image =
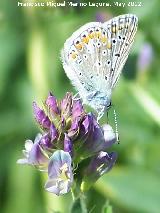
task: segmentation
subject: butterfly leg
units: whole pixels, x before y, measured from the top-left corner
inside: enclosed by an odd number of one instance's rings
[[[105,107],[103,106],[98,113],[97,120],[98,122],[104,114],[104,111]]]

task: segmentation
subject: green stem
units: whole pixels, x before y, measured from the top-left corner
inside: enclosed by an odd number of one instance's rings
[[[79,198],[81,193],[79,184],[75,181],[71,189],[71,192],[73,201],[78,198]]]
[[[74,190],[72,188],[71,191],[72,199],[74,202],[76,198],[75,195]]]

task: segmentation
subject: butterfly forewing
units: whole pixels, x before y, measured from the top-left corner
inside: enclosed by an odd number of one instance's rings
[[[104,25],[107,28],[108,25],[111,25],[112,41],[112,61],[111,76],[112,76],[110,80],[111,82],[111,87],[113,88],[116,84],[118,80],[123,67],[128,57],[129,52],[134,39],[137,28],[137,26],[138,20],[136,16],[129,14],[127,15],[123,15],[111,20],[109,24],[109,22],[104,23]]]
[[[106,98],[110,99],[110,95],[112,89],[116,84],[118,80],[123,67],[127,59],[137,28],[137,23],[138,21],[136,15],[126,14],[114,18],[104,23],[94,22],[89,23],[85,25],[78,30],[65,42],[64,47],[62,51],[62,59],[64,68],[67,75],[77,89],[81,98],[82,98],[84,102],[87,102],[87,98],[89,94],[98,92],[102,98]],[[106,105],[103,103],[98,103],[101,105]]]

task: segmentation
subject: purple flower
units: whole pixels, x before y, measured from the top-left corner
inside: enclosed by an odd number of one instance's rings
[[[52,142],[57,139],[58,139],[58,132],[54,124],[52,123],[50,127],[50,131],[49,131],[51,139]]]
[[[49,139],[46,136],[45,138],[40,134],[38,134],[35,139],[34,143],[30,140],[26,140],[25,145],[25,150],[23,150],[23,153],[25,158],[21,159],[18,160],[17,163],[22,164],[27,164],[37,166],[40,170],[44,170],[46,167],[47,162],[48,164],[49,157],[47,155],[44,151],[40,143],[47,143],[44,141]]]
[[[117,153],[113,152],[109,154],[106,152],[101,151],[101,152],[97,153],[99,154],[93,157],[92,158],[87,168],[86,168],[83,180],[81,187],[82,191],[88,190],[88,189],[93,183],[97,181],[98,177],[99,178],[106,173],[111,170],[115,163],[117,158]]]
[[[78,117],[79,118],[75,118],[74,121],[72,121],[71,127],[68,131],[68,136],[74,139],[75,138],[78,136],[80,127],[80,120],[82,120]]]
[[[112,15],[109,13],[103,12],[105,11],[100,11],[96,13],[96,21],[98,22],[102,22],[102,23],[112,18]]]
[[[72,142],[68,135],[65,133],[64,144],[64,151],[67,152],[72,156],[73,146]]]
[[[38,107],[39,106],[35,103],[37,102],[33,102],[33,108],[34,116],[36,120],[42,128],[47,129],[51,128],[50,127],[51,122],[50,121],[48,117],[42,109]]]
[[[53,144],[51,140],[51,138],[49,134],[50,133],[47,133],[43,135],[40,139],[38,143],[39,143],[39,144],[44,150],[45,151],[48,149],[52,149],[53,148]]]
[[[101,151],[97,156],[93,157],[87,169],[87,173],[91,173],[92,171],[92,175],[97,178],[101,176],[110,170],[113,166],[114,165],[117,158],[117,153],[113,152],[109,154],[106,152]]]
[[[116,137],[111,126],[110,125],[106,125],[102,128],[97,122],[93,114],[88,114],[83,121],[80,130],[81,140],[81,144],[78,143],[79,148],[77,148],[77,151],[76,156],[79,160],[78,161],[90,156],[91,156],[101,151],[104,151],[116,142]],[[76,143],[75,146],[76,148]]]
[[[97,121],[95,116],[91,113],[86,113],[80,100],[74,100],[72,94],[68,92],[60,102],[50,92],[44,103],[43,110],[33,101],[33,106],[34,116],[39,125],[40,125],[42,134],[38,134],[34,142],[28,139],[25,143],[24,158],[16,161],[21,164],[27,164],[35,166],[42,171],[48,171],[48,180],[45,185],[46,190],[57,195],[61,195],[69,192],[73,182],[72,165],[78,165],[78,170],[80,167],[81,161],[89,157],[91,160],[84,175],[82,187],[86,188],[92,184],[102,175],[111,169],[115,162],[116,158],[116,154],[114,153],[109,154],[105,151],[116,142],[116,137],[112,127],[108,124],[101,126]]]
[[[72,161],[70,154],[67,152],[62,151],[64,150],[58,150],[54,152],[50,159],[48,169],[48,180],[45,185],[45,189],[48,191],[57,195],[62,195],[68,192],[70,189],[72,185],[73,181],[73,176],[72,169],[71,165]]]
[[[104,124],[102,127],[103,131],[103,134],[105,142],[105,149],[111,147],[116,141],[116,136],[115,132],[114,132],[112,127],[108,124]]]
[[[50,92],[46,100],[46,104],[50,109],[52,113],[59,114],[59,111],[57,99],[56,100],[55,96],[52,96],[54,95]]]
[[[66,120],[71,116],[72,110],[71,112],[72,108],[72,94],[70,93],[66,93],[66,95],[61,102],[61,116],[64,117],[65,121]]]
[[[153,50],[152,46],[148,43],[145,43],[142,47],[140,51],[140,52],[137,63],[138,69],[138,70],[143,71],[147,70],[152,61],[153,57]]]
[[[81,102],[78,100],[73,102],[72,113],[72,119],[74,120],[78,118],[78,117],[82,117],[80,116],[85,113]]]

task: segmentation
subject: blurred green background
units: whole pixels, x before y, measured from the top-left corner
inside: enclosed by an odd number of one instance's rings
[[[117,111],[118,123],[118,127],[120,138],[120,145],[115,144],[112,150],[117,150],[119,156],[116,165],[110,173],[103,176],[87,194],[88,204],[91,213],[100,213],[104,204],[109,201],[114,212],[121,213],[133,212],[146,213],[160,213],[160,59],[160,41],[159,37],[160,33],[160,5],[158,0],[148,1],[142,1],[142,7],[118,7],[114,6],[110,7],[51,7],[17,7],[17,0],[1,0],[0,5],[0,113],[0,212],[7,213],[47,213],[59,211],[66,213],[70,210],[71,198],[70,194],[61,197],[57,197],[44,191],[43,187],[45,179],[38,171],[31,167],[17,165],[16,160],[22,156],[21,151],[27,138],[33,139],[38,130],[34,121],[32,114],[32,101],[35,100],[41,103],[50,90],[59,98],[63,97],[66,91],[74,91],[64,72],[60,59],[60,51],[65,41],[74,31],[87,22],[94,21],[105,21],[112,17],[125,13],[132,13],[137,15],[139,19],[139,26],[134,45],[118,85],[114,91],[112,99],[114,107]],[[114,122],[113,109],[109,113],[110,123],[114,128]],[[102,123],[104,123],[106,118],[102,118]],[[127,4],[130,1],[122,1]],[[114,2],[108,0],[109,4]]]

